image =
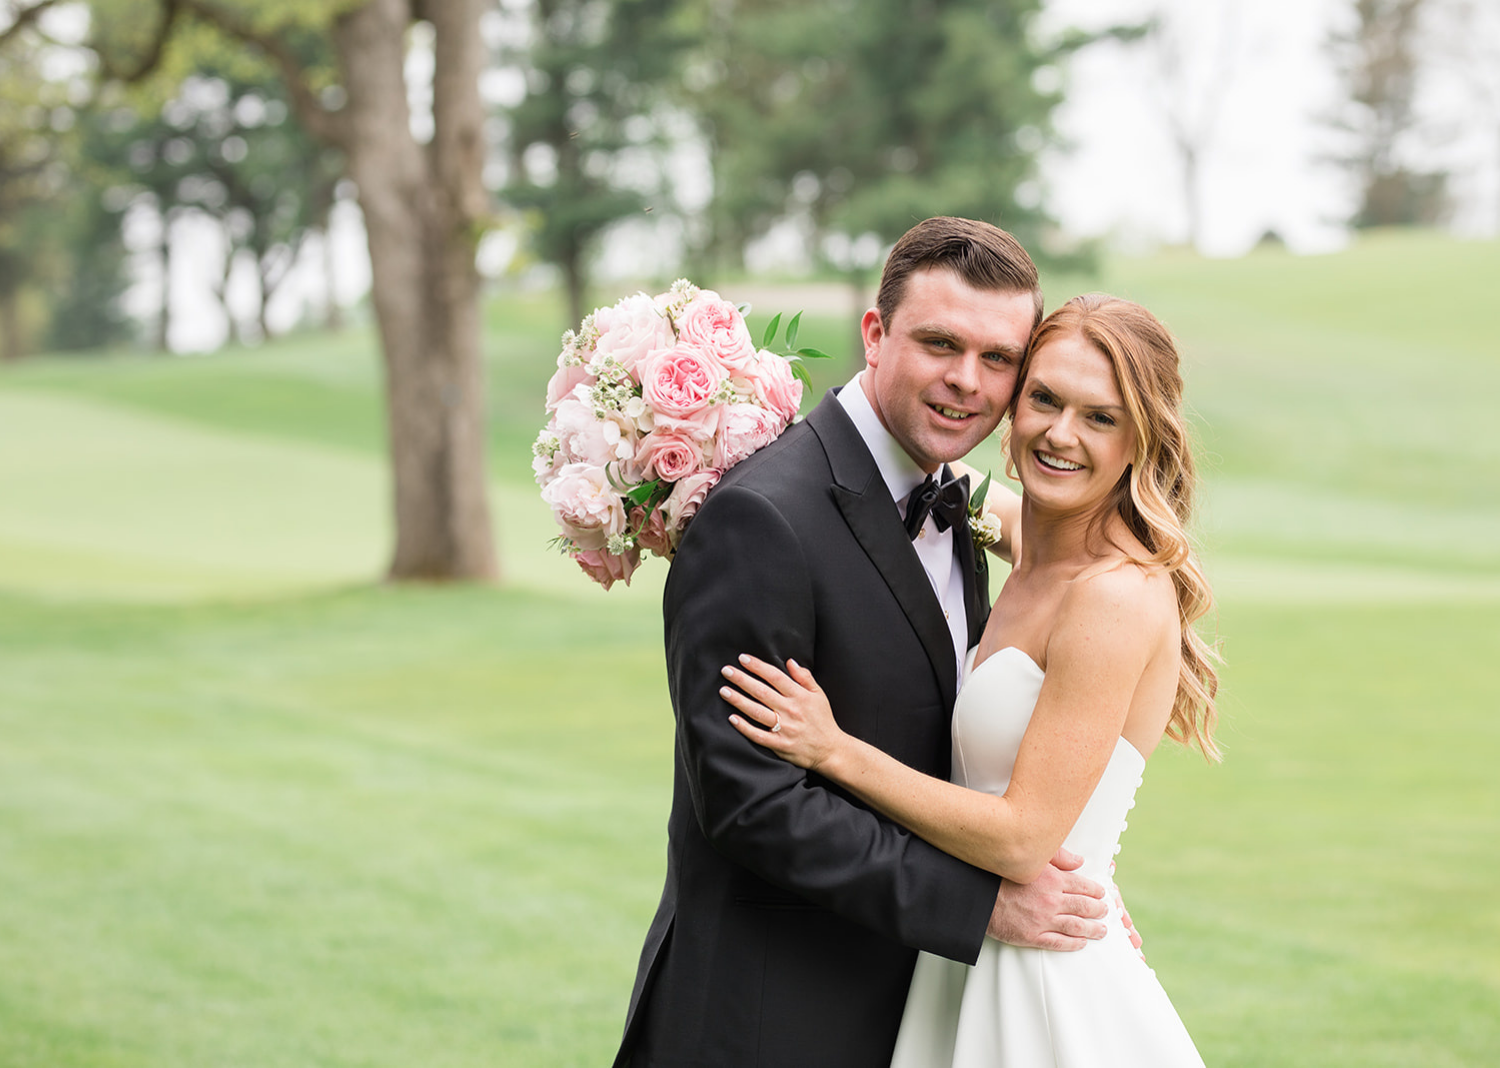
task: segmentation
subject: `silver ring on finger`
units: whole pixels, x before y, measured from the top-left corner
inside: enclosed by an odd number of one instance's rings
[[[781,724],[779,714],[779,712],[772,712],[775,718],[775,722],[770,728],[770,733],[779,733],[781,730]]]

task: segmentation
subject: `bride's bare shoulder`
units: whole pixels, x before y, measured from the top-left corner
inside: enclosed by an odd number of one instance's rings
[[[1090,627],[1123,627],[1138,632],[1141,637],[1154,636],[1175,625],[1178,617],[1175,587],[1170,574],[1163,569],[1141,564],[1123,556],[1087,569],[1070,583],[1059,610],[1059,623],[1064,620]]]

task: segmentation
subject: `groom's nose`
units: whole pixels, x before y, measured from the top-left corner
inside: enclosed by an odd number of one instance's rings
[[[964,352],[950,360],[945,370],[944,380],[950,386],[964,393],[974,393],[979,391],[979,371],[980,355],[976,352]]]

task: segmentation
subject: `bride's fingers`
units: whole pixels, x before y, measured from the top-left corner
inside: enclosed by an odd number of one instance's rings
[[[773,709],[783,709],[787,702],[784,694],[755,676],[731,666],[725,666],[722,670],[722,675],[762,704]]]
[[[783,695],[790,697],[795,696],[804,688],[774,665],[748,654],[742,654],[739,658],[740,663],[745,669],[758,675]]]
[[[728,718],[732,726],[743,735],[759,745],[772,750],[779,754],[786,749],[788,744],[782,735],[773,733],[759,727],[753,726],[739,715],[732,715]]]
[[[788,659],[787,664],[788,671],[792,679],[804,689],[815,692],[822,692],[811,672],[793,659]]]
[[[725,686],[720,688],[720,694],[723,699],[750,719],[767,728],[775,724],[778,714],[733,687]]]

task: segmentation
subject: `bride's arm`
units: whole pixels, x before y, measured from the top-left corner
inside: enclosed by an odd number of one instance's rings
[[[1020,747],[1009,789],[999,798],[917,772],[877,748],[840,732],[810,672],[789,663],[790,676],[753,658],[741,658],[744,666],[771,681],[769,685],[741,670],[726,668],[725,675],[745,692],[724,687],[724,698],[761,727],[732,716],[739,731],[789,760],[837,782],[876,809],[947,853],[1019,883],[1034,879],[1057,852],[1102,775],[1120,735],[1134,691],[1160,638],[1160,626],[1143,626],[1139,572],[1128,567],[1075,584],[1066,597],[1047,649],[1047,670],[1041,693]]]
[[[984,501],[984,511],[995,517],[1000,523],[1000,539],[988,546],[988,551],[1013,564],[1019,553],[1021,497],[1008,485],[992,480]],[[957,476],[969,475],[971,492],[976,492],[986,476],[975,468],[961,461],[954,461],[949,465]]]

